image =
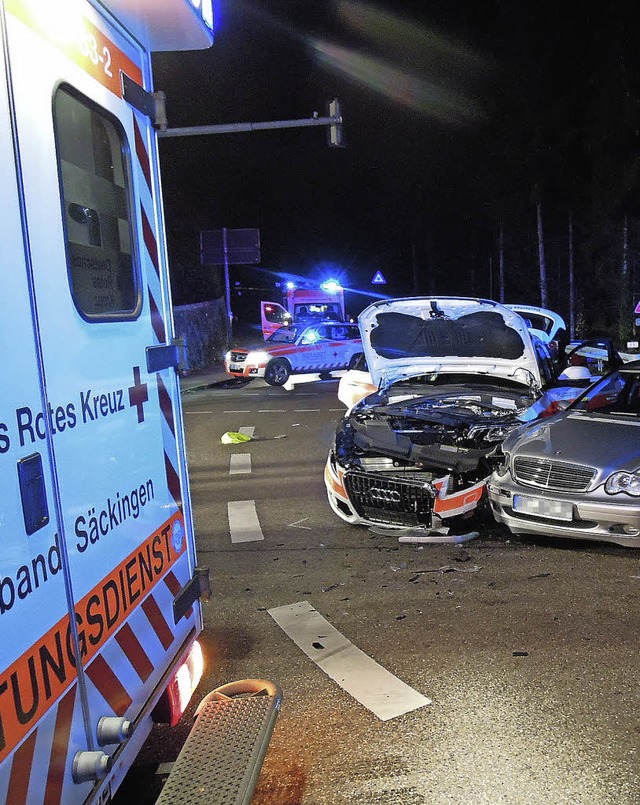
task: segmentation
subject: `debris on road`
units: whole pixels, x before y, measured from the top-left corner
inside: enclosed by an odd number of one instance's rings
[[[424,535],[410,535],[398,537],[398,542],[411,544],[438,543],[463,543],[479,537],[479,532],[474,531],[466,534],[456,535],[452,535],[448,534],[444,535],[431,533]]]
[[[221,442],[225,444],[233,444],[244,443],[252,440],[253,437],[239,432],[234,432],[230,431],[224,433],[221,438]]]
[[[245,443],[251,441],[255,441],[272,440],[286,438],[286,434],[271,436],[252,436],[238,432],[228,431],[223,434],[220,441],[225,444],[236,444]]]
[[[408,544],[445,543],[458,544],[466,542],[479,537],[479,532],[473,531],[466,534],[457,535],[449,534],[450,530],[447,526],[426,531],[422,528],[404,528],[382,527],[373,526],[368,529],[370,533],[382,536],[398,537],[398,542]]]
[[[370,526],[367,530],[371,533],[382,536],[400,537],[415,534],[419,535],[425,533],[425,529],[421,528],[417,528],[378,526]],[[439,535],[446,535],[450,532],[448,527],[440,527],[442,528],[432,529],[428,533]]]
[[[296,521],[293,523],[288,524],[288,527],[292,527],[297,528],[308,530],[313,530],[311,526],[305,526],[300,524],[308,520],[310,518],[303,518],[300,520]]]
[[[418,570],[414,572],[418,574],[442,572],[440,573],[453,572],[471,573],[480,571],[483,567],[476,565],[468,567],[457,567],[453,565],[446,565],[437,568]]]

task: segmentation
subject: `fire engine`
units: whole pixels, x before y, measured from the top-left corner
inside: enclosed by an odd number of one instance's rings
[[[0,525],[0,801],[4,803],[105,803],[119,786],[158,718],[176,724],[201,677],[204,656],[196,639],[203,628],[201,600],[209,591],[208,571],[196,562],[177,367],[180,352],[173,333],[156,133],[158,98],[152,87],[151,52],[208,48],[213,42],[211,0],[0,0],[0,176],[0,235],[4,265],[0,323],[6,372],[0,395],[0,483],[4,492]],[[206,774],[212,801],[219,801],[212,766],[244,739],[236,725],[258,719],[256,759],[259,770],[280,701],[279,687],[261,679],[223,686],[204,698],[161,800],[189,799]],[[234,769],[226,773],[254,786],[258,772]],[[226,712],[232,730],[217,740],[219,714]],[[192,737],[203,739],[210,751],[193,750]]]

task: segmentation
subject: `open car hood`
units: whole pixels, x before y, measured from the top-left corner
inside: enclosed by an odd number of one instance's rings
[[[431,373],[465,373],[511,380],[524,386],[541,385],[541,379],[533,344],[525,322],[518,314],[495,302],[481,299],[450,297],[416,297],[375,302],[364,310],[358,318],[367,363],[374,385],[384,388],[400,380]]]

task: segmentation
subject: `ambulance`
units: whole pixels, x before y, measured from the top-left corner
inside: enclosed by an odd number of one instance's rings
[[[287,281],[282,303],[265,301],[261,302],[261,322],[264,340],[279,328],[291,324],[306,324],[330,320],[340,322],[346,321],[344,290],[338,281],[329,278],[318,285],[310,283],[302,285]]]
[[[208,571],[196,561],[177,370],[179,353],[173,330],[160,183],[157,130],[163,126],[161,96],[152,90],[151,52],[208,48],[213,42],[211,0],[0,0],[0,150],[1,338],[4,369],[0,401],[0,802],[60,805],[109,802],[158,719],[175,725],[200,679],[204,660],[197,638],[203,627],[201,599],[209,593]],[[278,686],[261,679],[225,685],[205,697],[161,798],[168,802],[192,798],[188,784],[211,791],[211,801],[217,802],[215,765],[226,747],[243,738],[234,728],[216,745],[219,712],[238,713],[258,700],[258,735],[258,770],[281,698]],[[258,777],[256,767],[228,772],[250,787]],[[214,758],[192,744],[202,735]]]

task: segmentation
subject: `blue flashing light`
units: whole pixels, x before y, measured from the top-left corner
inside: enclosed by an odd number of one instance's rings
[[[293,290],[296,288],[296,284],[295,283],[291,281],[287,281],[286,286],[287,289],[289,290]]]
[[[191,4],[199,13],[205,25],[213,32],[214,24],[214,17],[212,4],[212,0],[191,0]]]
[[[343,289],[339,282],[333,279],[325,280],[321,285],[321,289],[329,293],[336,293]]]
[[[316,342],[319,338],[319,334],[316,330],[312,330],[307,333],[305,337],[307,341],[307,342],[312,343]]]

